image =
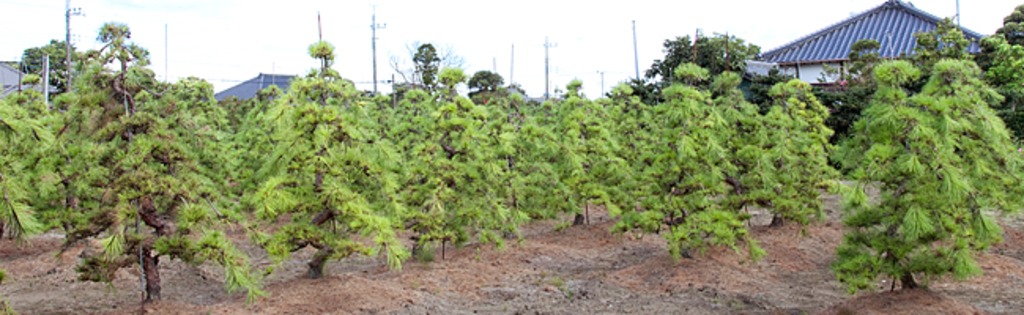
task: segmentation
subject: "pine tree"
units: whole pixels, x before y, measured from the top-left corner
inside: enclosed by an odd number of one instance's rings
[[[507,161],[500,158],[493,141],[489,139],[485,129],[491,116],[485,107],[475,105],[467,98],[456,95],[456,86],[466,81],[466,75],[459,69],[446,68],[441,70],[439,77],[442,87],[431,96],[420,90],[406,92],[403,110],[411,112],[400,129],[406,134],[397,136],[400,146],[406,153],[405,201],[409,208],[406,218],[407,227],[416,233],[414,252],[418,252],[440,241],[443,259],[447,244],[460,246],[474,239],[484,243],[504,244],[502,234],[514,234],[518,229],[513,220],[505,198],[499,190],[506,185],[505,165]]]
[[[725,181],[730,188],[727,196],[722,199],[723,207],[734,210],[743,210],[749,205],[768,205],[776,194],[774,190],[775,165],[767,155],[766,147],[775,141],[770,140],[757,106],[745,100],[743,93],[738,88],[743,78],[733,72],[724,72],[715,78],[712,84],[713,103],[717,113],[723,120],[720,137],[723,143],[728,160],[732,165],[725,175]]]
[[[33,185],[37,180],[34,160],[41,154],[45,154],[53,140],[53,136],[47,128],[31,115],[29,110],[13,97],[0,100],[0,143],[5,143],[0,148],[0,239],[6,237],[21,240],[30,235],[41,231],[44,226],[38,219],[32,207]],[[27,104],[42,104],[41,100]],[[33,90],[28,94],[40,94]]]
[[[822,217],[824,209],[820,199],[821,189],[835,190],[838,173],[828,162],[828,157],[832,149],[829,139],[833,132],[825,124],[829,111],[818,102],[808,83],[795,79],[785,83],[777,84],[770,93],[774,101],[774,107],[764,116],[765,127],[768,132],[767,138],[770,144],[766,153],[772,164],[774,176],[770,202],[774,214],[772,225],[777,226],[786,221],[795,221],[801,224],[808,224],[810,220]]]
[[[613,133],[611,118],[604,107],[588,99],[581,93],[582,81],[574,80],[567,85],[565,100],[557,103],[557,114],[558,120],[555,129],[562,156],[557,163],[562,184],[569,194],[564,197],[568,207],[562,207],[576,214],[573,225],[589,224],[589,210],[591,206],[603,206],[612,214],[620,213],[625,200],[623,189],[625,182],[631,179],[629,165],[619,155],[619,145]]]
[[[555,144],[557,139],[551,129],[540,125],[535,117],[531,116],[525,100],[518,93],[513,95],[491,98],[489,104],[491,115],[485,128],[493,146],[497,149],[496,156],[503,165],[505,179],[499,190],[502,195],[506,197],[507,206],[512,213],[510,224],[519,225],[531,219],[551,219],[562,213],[570,212],[563,196],[567,193],[558,176],[554,161],[562,154]]]
[[[384,153],[368,134],[370,121],[365,111],[366,103],[354,86],[330,68],[333,58],[333,47],[324,41],[310,45],[310,55],[321,61],[321,68],[313,70],[308,77],[293,80],[287,93],[276,99],[266,115],[274,124],[272,139],[274,150],[266,160],[261,173],[267,176],[258,191],[248,196],[245,201],[258,217],[269,224],[285,223],[270,234],[257,233],[257,240],[278,264],[296,251],[310,246],[317,250],[309,262],[308,277],[322,278],[327,260],[341,259],[357,253],[368,255],[383,252],[390,266],[400,268],[401,262],[407,255],[397,239],[396,222],[389,217],[393,208],[397,187],[395,176],[385,166],[395,158]],[[361,236],[372,237],[372,246],[360,240]]]
[[[907,88],[919,77],[919,70],[905,61],[886,62],[875,69],[875,79],[879,87],[874,100],[855,127],[854,138],[844,144],[839,156],[859,185],[849,193],[844,224],[850,228],[837,251],[837,260],[832,267],[837,277],[852,292],[871,288],[879,275],[892,276],[894,289],[898,279],[903,288],[918,287],[917,276],[935,277],[951,273],[959,280],[982,272],[974,260],[975,253],[1001,240],[1001,229],[988,213],[992,211],[1013,212],[1022,206],[1021,162],[1010,142],[1009,133],[989,105],[1000,101],[1001,97],[981,81],[980,71],[973,62],[947,59],[935,63],[929,79],[920,94],[909,96]],[[869,201],[864,190],[870,185],[877,186],[882,192],[879,201]]]
[[[156,87],[152,72],[146,69],[148,52],[128,41],[130,33],[126,25],[109,23],[102,26],[99,39],[105,44],[101,50],[91,52],[86,72],[76,84],[76,93],[68,109],[68,118],[60,131],[66,138],[64,177],[72,182],[68,187],[75,201],[65,209],[63,224],[68,228],[68,244],[81,239],[102,236],[103,252],[86,255],[77,269],[82,280],[110,282],[117,269],[138,265],[144,278],[146,301],[158,300],[161,296],[160,257],[171,257],[195,264],[211,261],[225,267],[227,290],[246,289],[251,299],[260,294],[259,279],[249,274],[248,260],[223,233],[221,227],[232,220],[223,217],[209,199],[216,190],[204,176],[201,157],[194,152],[205,139],[187,139],[178,122],[198,121],[175,96],[150,91]],[[114,71],[104,66],[112,62],[119,66]],[[212,126],[203,124],[189,126],[200,129]],[[200,90],[186,93],[204,93]]]
[[[605,106],[609,114],[613,132],[618,137],[619,149],[615,154],[625,160],[629,167],[629,173],[632,179],[627,182],[630,184],[618,187],[631,199],[623,205],[634,209],[641,202],[636,197],[641,195],[641,183],[637,179],[654,161],[645,146],[653,143],[652,139],[655,135],[652,129],[655,125],[652,116],[653,107],[643,102],[641,96],[635,95],[633,88],[630,84],[622,83],[612,89],[609,98],[600,100],[609,103]]]
[[[725,208],[717,201],[718,197],[726,193],[725,174],[733,173],[735,166],[728,162],[728,154],[721,138],[726,123],[713,108],[710,94],[693,86],[708,79],[708,72],[693,64],[683,64],[676,69],[675,74],[679,81],[663,91],[666,102],[655,107],[652,116],[652,142],[645,146],[650,155],[651,163],[637,181],[643,184],[640,197],[642,209],[626,212],[614,229],[621,231],[640,229],[647,232],[660,232],[663,226],[668,226],[668,233],[663,234],[668,241],[668,250],[673,257],[690,256],[690,250],[701,251],[711,246],[726,246],[738,251],[739,243],[746,242],[750,256],[755,259],[764,254],[746,227],[745,221],[748,216],[733,209]]]

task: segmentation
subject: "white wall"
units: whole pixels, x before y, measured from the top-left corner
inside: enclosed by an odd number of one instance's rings
[[[841,65],[840,63],[827,63],[823,64],[803,64],[799,65],[799,71],[797,71],[797,65],[792,65],[780,66],[780,71],[784,74],[791,75],[795,75],[799,74],[798,78],[806,82],[813,83],[819,83],[819,79],[825,74],[825,65],[837,70],[839,70]],[[827,78],[826,82],[835,82],[838,78],[838,73]]]

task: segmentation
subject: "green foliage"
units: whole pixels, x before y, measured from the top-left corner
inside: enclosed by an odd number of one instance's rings
[[[0,314],[5,315],[16,315],[16,313],[10,306],[6,300],[0,294]],[[2,285],[6,278],[6,271],[0,268],[0,283]]]
[[[771,145],[766,146],[766,158],[774,167],[773,191],[769,202],[775,215],[773,224],[778,224],[785,220],[808,224],[810,220],[822,217],[823,206],[819,198],[822,189],[829,189],[834,187],[838,174],[828,163],[828,157],[832,150],[829,139],[833,132],[824,123],[829,115],[828,111],[815,97],[809,84],[796,78],[786,83],[776,85],[771,93],[776,105],[763,117]]]
[[[745,100],[743,94],[738,88],[742,79],[738,74],[726,72],[715,78],[712,84],[713,104],[723,123],[719,136],[725,149],[726,159],[733,167],[724,168],[724,179],[731,189],[722,201],[723,207],[736,211],[742,210],[749,205],[768,205],[776,194],[774,181],[775,165],[766,153],[766,149],[773,141],[765,127],[764,119],[758,112],[758,108]]]
[[[668,87],[679,79],[675,74],[678,67],[690,63],[707,70],[711,75],[717,75],[726,71],[735,71],[739,73],[744,73],[746,68],[746,60],[755,59],[760,52],[760,47],[747,43],[743,40],[731,35],[723,34],[714,34],[710,36],[705,36],[698,34],[695,42],[690,36],[677,37],[671,40],[665,40],[663,47],[664,58],[655,60],[649,69],[644,73],[644,80],[638,80],[632,83],[634,89],[640,92],[651,89],[653,93],[642,93],[643,99],[645,103],[653,104],[662,101],[662,90]]]
[[[1015,45],[1024,45],[1024,4],[1016,7],[1012,13],[1004,18],[1003,26],[996,31],[996,35],[1003,35],[1010,44]]]
[[[438,71],[441,60],[435,47],[431,44],[427,43],[419,46],[413,56],[413,61],[415,65],[415,77],[419,78],[419,83],[429,90],[435,89],[437,85],[437,79]]]
[[[555,111],[551,127],[556,136],[561,156],[555,161],[561,186],[568,193],[561,197],[566,199],[566,205],[558,208],[578,214],[574,224],[582,224],[590,221],[586,210],[592,205],[603,206],[612,214],[618,213],[625,199],[621,188],[628,186],[627,181],[631,179],[629,166],[623,158],[618,157],[619,143],[612,129],[611,118],[605,107],[586,98],[581,92],[583,82],[574,80],[568,84],[564,100],[557,102],[547,102]]]
[[[915,81],[920,72],[907,61],[886,62],[875,69],[878,90],[871,105],[856,124],[853,138],[845,143],[838,155],[857,183],[856,188],[847,193],[847,212],[844,222],[850,229],[837,251],[837,261],[832,265],[837,277],[852,292],[871,288],[879,275],[890,275],[905,288],[917,287],[915,275],[934,277],[950,273],[960,280],[980,272],[973,258],[975,252],[1001,240],[1001,228],[987,215],[989,211],[1015,211],[1021,207],[1020,157],[1014,152],[1007,130],[988,104],[1000,102],[1000,96],[980,79],[980,69],[970,61],[945,59],[935,63],[929,79],[920,94],[909,96],[907,87]],[[877,185],[883,192],[878,202],[869,201],[864,191],[870,185]]]
[[[67,73],[69,66],[67,64],[66,45],[64,41],[51,40],[48,44],[42,46],[25,49],[22,55],[22,71],[26,73],[36,74],[43,78],[44,62],[44,57],[48,56],[50,63],[50,86],[55,88],[60,93],[68,91]],[[71,58],[73,62],[79,62],[81,58],[79,53],[73,47],[71,48],[72,54]]]
[[[915,34],[916,42],[915,52],[912,59],[916,66],[926,73],[930,73],[933,65],[943,59],[973,60],[973,57],[968,50],[972,43],[966,37],[953,20],[949,18],[945,18],[939,22],[936,29],[930,32],[922,32]]]
[[[469,79],[468,84],[470,91],[468,97],[476,103],[483,105],[487,105],[492,101],[507,96],[507,91],[502,92],[501,86],[504,84],[504,80],[499,74],[488,71],[478,71]]]
[[[36,172],[33,159],[47,150],[53,141],[53,135],[42,123],[33,117],[28,110],[16,103],[14,98],[0,99],[0,142],[7,144],[0,148],[0,240],[5,236],[20,240],[43,229],[43,225],[39,222],[31,206]]]
[[[487,108],[475,105],[470,100],[454,94],[456,85],[464,81],[465,77],[461,70],[449,68],[441,72],[440,79],[447,89],[432,96],[423,90],[412,90],[406,93],[393,122],[394,126],[386,136],[397,144],[404,156],[403,201],[409,206],[403,220],[408,228],[416,233],[416,250],[440,241],[443,259],[446,244],[462,245],[474,239],[484,243],[504,244],[501,234],[514,234],[519,228],[508,206],[507,196],[502,193],[508,185],[506,171],[507,157],[500,154],[497,148],[504,140],[501,132],[487,127],[495,124],[492,120],[498,117]]]
[[[409,255],[397,241],[396,222],[389,214],[401,213],[401,209],[395,200],[398,188],[397,179],[390,167],[395,155],[385,146],[374,142],[374,138],[367,126],[372,123],[366,112],[367,103],[348,81],[328,76],[313,76],[292,81],[289,92],[276,99],[266,113],[266,124],[273,126],[269,140],[273,149],[256,175],[263,179],[258,189],[243,200],[257,217],[269,224],[285,224],[268,236],[257,235],[256,241],[265,248],[276,263],[280,263],[293,252],[308,246],[318,249],[309,264],[309,277],[321,278],[327,260],[344,258],[355,253],[370,255],[383,252],[392,268],[401,268],[401,261]],[[358,237],[371,237],[373,245],[365,245]]]
[[[141,265],[146,280],[146,297],[151,300],[160,298],[159,257],[177,258],[194,264],[209,259],[223,266],[228,274],[225,285],[230,289],[245,288],[252,298],[261,294],[259,279],[249,274],[248,260],[228,241],[212,242],[204,240],[240,218],[218,207],[224,169],[223,149],[220,145],[226,123],[222,110],[214,104],[211,84],[195,79],[187,79],[169,86],[158,85],[145,67],[147,51],[129,42],[130,32],[126,25],[105,24],[99,37],[105,44],[100,50],[91,52],[84,73],[76,83],[76,92],[56,101],[66,112],[54,112],[51,121],[59,136],[54,149],[40,159],[37,167],[52,169],[39,194],[39,205],[52,208],[53,217],[66,232],[68,244],[87,238],[103,236],[104,252],[85,255],[77,269],[82,280],[111,281],[117,269]],[[116,61],[120,68],[110,69],[104,65]]]
[[[1020,112],[1024,110],[1024,46],[1016,44],[1011,44],[1001,36],[986,37],[983,41],[983,45],[991,50],[988,55],[990,65],[984,75],[986,82],[997,90],[1005,99],[1000,104],[992,104],[998,111],[999,115],[1013,133],[1016,139],[1024,139],[1024,113]]]
[[[664,91],[665,102],[654,107],[650,116],[651,134],[642,150],[646,165],[636,180],[640,186],[637,190],[640,207],[625,212],[622,219],[614,228],[619,231],[642,229],[647,232],[659,232],[664,224],[670,231],[664,234],[669,243],[669,252],[675,257],[688,256],[691,250],[701,251],[710,246],[728,246],[738,251],[737,244],[742,241],[750,244],[749,253],[755,259],[762,254],[747,230],[745,222],[748,216],[720,204],[717,197],[727,192],[725,174],[735,173],[735,166],[729,160],[729,154],[721,135],[728,125],[713,105],[711,93],[680,83],[675,83]],[[696,82],[705,78],[707,72],[691,64],[678,66],[675,73],[686,82]]]

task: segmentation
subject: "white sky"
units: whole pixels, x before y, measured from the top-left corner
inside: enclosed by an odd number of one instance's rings
[[[584,81],[585,93],[597,97],[601,91],[600,71],[605,72],[605,88],[635,76],[632,23],[635,19],[641,76],[654,60],[662,57],[661,46],[664,40],[693,33],[699,27],[706,34],[727,32],[769,50],[881,4],[886,0],[825,0],[599,1],[368,0],[354,1],[132,0],[72,0],[71,7],[79,7],[85,15],[72,17],[72,42],[80,49],[97,48],[96,32],[105,21],[125,22],[132,30],[132,40],[151,51],[152,67],[159,78],[175,79],[193,75],[212,82],[217,92],[262,73],[303,74],[318,64],[307,55],[307,47],[317,39],[317,11],[321,15],[324,40],[336,45],[337,62],[334,67],[345,77],[355,81],[360,89],[372,90],[371,15],[375,5],[377,22],[387,26],[377,32],[378,80],[389,79],[393,72],[388,62],[391,56],[410,58],[405,46],[414,42],[430,42],[439,47],[449,46],[464,59],[467,76],[479,70],[495,70],[509,82],[512,48],[515,44],[513,81],[522,85],[530,96],[544,95],[544,37],[558,46],[550,49],[550,71],[552,90],[576,77]],[[0,60],[17,60],[25,48],[39,46],[65,37],[65,0],[0,0]],[[960,5],[963,26],[983,34],[992,34],[1021,0],[964,0]],[[917,7],[940,17],[955,16],[957,0],[912,0]],[[388,84],[379,84],[380,91],[390,91]],[[165,57],[170,71],[165,73]],[[165,24],[168,36],[165,50]]]

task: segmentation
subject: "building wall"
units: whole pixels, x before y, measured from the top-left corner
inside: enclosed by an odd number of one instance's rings
[[[780,71],[784,74],[797,76],[797,78],[810,83],[820,83],[819,79],[825,75],[825,65],[837,70],[839,70],[842,64],[837,62],[831,62],[833,63],[815,64],[803,64],[799,65],[799,72],[797,66],[798,65],[791,65],[779,66]],[[838,80],[838,73],[826,78],[826,83],[831,83]]]

